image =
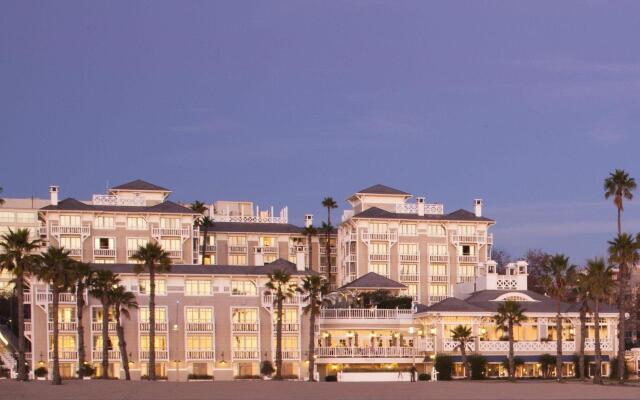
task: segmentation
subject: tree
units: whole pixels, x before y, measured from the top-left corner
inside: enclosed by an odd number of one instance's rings
[[[196,213],[200,214],[204,216],[208,209],[205,203],[197,200],[194,201],[194,202],[190,204],[190,209]]]
[[[145,245],[140,247],[132,257],[135,260],[141,262],[141,264],[136,264],[134,271],[139,274],[148,270],[149,276],[149,348],[148,373],[148,380],[156,380],[155,361],[155,276],[156,272],[166,272],[170,270],[171,266],[171,261],[168,254],[159,244],[150,242]]]
[[[274,304],[276,309],[276,376],[273,378],[277,380],[282,380],[282,320],[283,304],[286,299],[293,297],[295,291],[294,284],[290,282],[291,275],[279,269],[277,269],[268,274],[269,281],[266,283],[266,287],[272,291],[273,293]]]
[[[550,258],[544,269],[545,275],[543,281],[547,291],[556,301],[556,345],[557,349],[556,360],[556,376],[558,382],[562,381],[562,324],[563,320],[562,315],[562,303],[567,297],[569,290],[575,281],[576,273],[576,267],[569,264],[569,258],[563,254],[556,254]]]
[[[541,294],[545,294],[545,288],[543,284],[544,266],[548,264],[551,255],[540,249],[529,249],[522,258],[526,260],[528,264],[528,288],[531,290]]]
[[[506,265],[513,260],[510,255],[506,250],[494,247],[491,250],[491,259],[495,261],[497,265],[497,273],[503,273]]]
[[[471,335],[472,333],[471,328],[463,325],[458,325],[453,329],[451,330],[452,338],[454,341],[458,342],[457,346],[460,350],[462,360],[465,370],[465,377],[469,378],[471,377],[470,373],[471,369],[467,359],[466,350],[467,343],[471,343],[474,339]]]
[[[100,301],[102,306],[102,363],[102,378],[107,379],[108,375],[109,359],[108,355],[109,347],[109,332],[108,328],[109,320],[109,312],[111,305],[111,300],[110,295],[113,288],[119,286],[120,280],[111,270],[97,270],[90,281],[90,293]]]
[[[307,242],[307,252],[308,266],[310,267],[312,264],[312,244],[311,237],[317,234],[317,229],[311,225],[312,226],[305,226],[303,229],[302,233],[306,236]]]
[[[69,252],[60,247],[49,247],[45,253],[40,257],[40,262],[35,271],[38,278],[49,285],[52,296],[52,309],[51,309],[53,328],[53,360],[52,383],[59,386],[62,383],[60,374],[59,351],[59,294],[73,286],[73,275],[71,267],[72,261],[69,256]]]
[[[84,332],[83,319],[85,303],[84,292],[90,282],[93,273],[88,263],[79,262],[75,262],[72,269],[72,278],[75,286],[76,298],[77,339],[78,357],[78,362],[79,366],[78,373],[79,378],[82,379],[84,376],[85,369],[83,368],[86,363],[86,355],[84,343]]]
[[[316,319],[324,302],[323,298],[329,293],[329,285],[319,275],[311,275],[303,278],[301,287],[297,289],[303,296],[303,300],[307,305],[303,307],[303,312],[309,315],[310,326],[308,355],[309,359],[309,381],[315,381],[314,375],[315,355],[315,324]]]
[[[504,331],[506,329],[509,341],[509,352],[508,356],[509,368],[509,378],[511,381],[515,381],[515,366],[513,330],[514,326],[518,326],[527,320],[527,318],[524,314],[525,310],[521,307],[519,303],[511,300],[507,300],[498,306],[497,310],[497,314],[493,317],[499,329]]]
[[[338,208],[336,201],[331,197],[325,197],[322,202],[322,206],[327,209],[327,222],[325,227],[323,223],[323,228],[325,228],[326,240],[325,247],[326,245],[327,268],[327,272],[328,280],[330,283],[331,271],[331,234],[333,229],[331,223],[331,210]]]
[[[577,274],[575,285],[573,289],[572,297],[579,303],[580,337],[578,357],[578,375],[581,380],[585,380],[585,343],[587,332],[586,321],[587,323],[587,313],[590,312],[589,301],[590,303],[589,284],[587,278],[584,272]]]
[[[640,259],[638,249],[638,244],[631,235],[625,233],[621,233],[613,240],[608,242],[609,246],[608,250],[609,256],[609,261],[614,264],[618,265],[617,305],[619,314],[618,329],[618,352],[617,357],[618,363],[617,368],[619,381],[623,383],[624,377],[624,370],[625,366],[624,362],[625,346],[625,321],[628,296],[628,283],[630,276],[630,269],[637,264]]]
[[[201,265],[205,265],[205,259],[207,242],[208,234],[208,229],[214,227],[214,223],[212,219],[208,216],[204,216],[199,220],[198,225],[203,235],[203,242],[201,251],[202,255]]]
[[[326,235],[325,239],[326,241],[325,246],[326,262],[327,274],[327,278],[328,282],[331,282],[331,268],[330,239],[330,235],[334,228],[329,224],[323,222],[319,230]]]
[[[0,271],[5,270],[13,274],[15,278],[15,286],[17,301],[18,327],[18,380],[24,381],[28,380],[27,366],[25,358],[24,313],[24,285],[25,275],[29,274],[36,266],[38,261],[38,257],[32,253],[39,249],[40,243],[38,239],[30,240],[30,231],[27,229],[19,229],[15,231],[9,230],[10,231],[0,237]]]
[[[5,204],[5,200],[2,198],[0,198],[0,206]],[[0,187],[0,193],[2,193],[3,189],[4,188]]]
[[[605,199],[608,199],[612,197],[617,210],[617,227],[618,235],[622,234],[621,223],[621,214],[624,210],[623,200],[632,200],[633,196],[633,192],[637,186],[634,178],[629,175],[625,170],[617,169],[612,174],[611,172],[604,182]]]
[[[608,298],[614,290],[615,286],[613,279],[613,272],[610,266],[606,266],[603,258],[595,258],[587,261],[587,269],[585,275],[585,285],[590,297],[594,303],[593,311],[594,329],[595,351],[595,372],[593,382],[596,384],[602,384],[602,378],[601,369],[602,357],[600,339],[600,322],[599,313],[600,303]]]
[[[118,285],[109,292],[110,303],[114,312],[114,317],[116,324],[116,330],[118,338],[119,348],[121,355],[121,360],[125,375],[125,380],[131,380],[129,367],[129,363],[124,332],[124,328],[122,324],[121,317],[130,318],[129,310],[138,308],[135,294],[129,291],[127,291],[125,287]]]

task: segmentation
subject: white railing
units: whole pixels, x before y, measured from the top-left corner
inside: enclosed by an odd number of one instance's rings
[[[163,332],[168,330],[168,326],[167,322],[156,322],[155,325],[155,330]],[[139,325],[139,331],[146,332],[150,330],[150,322],[140,322]]]
[[[357,255],[355,254],[348,254],[350,255],[346,256],[346,261],[349,262],[353,262],[353,263],[357,262]]]
[[[444,263],[448,263],[449,261],[449,256],[448,254],[446,255],[429,255],[429,261],[431,262]]]
[[[77,322],[73,321],[69,322],[60,322],[58,323],[58,327],[59,331],[68,332],[75,332],[77,329]],[[48,329],[49,331],[53,331],[54,325],[53,321],[49,321],[48,324]]]
[[[326,265],[323,265],[319,266],[319,272],[324,273],[328,272],[327,271],[327,267]],[[337,267],[335,266],[331,266],[331,273],[337,273]]]
[[[289,298],[285,298],[283,301],[283,305],[299,305],[303,303],[303,297],[299,294],[295,294]],[[262,302],[263,306],[270,307],[268,306],[273,306],[275,299],[274,295],[270,294],[262,294]]]
[[[440,215],[444,214],[444,208],[443,204],[437,203],[424,203],[424,214],[427,215],[434,215],[432,214]],[[396,213],[409,214],[418,214],[418,205],[415,203],[404,203],[396,205]]]
[[[258,359],[259,357],[259,350],[257,349],[235,349],[232,351],[232,355],[233,359],[249,360]]]
[[[295,246],[290,246],[289,251],[291,255],[295,254],[299,251],[307,253],[308,248],[307,246],[299,245],[293,245]]]
[[[242,246],[230,245],[228,248],[230,253],[246,253],[247,251],[247,247],[246,245]]]
[[[32,299],[31,292],[29,291],[25,291],[23,294],[23,303],[27,304],[31,303]]]
[[[280,223],[284,224],[288,223],[288,218],[284,217],[267,217],[253,216],[231,215],[225,215],[215,214],[210,218],[215,222],[232,222],[255,223]]]
[[[156,359],[157,360],[168,360],[168,351],[166,350],[156,350],[154,351]],[[141,360],[147,360],[149,359],[150,351],[148,350],[140,350],[139,352],[139,356]]]
[[[59,360],[68,361],[66,360],[73,361],[77,360],[78,356],[78,355],[77,351],[73,350],[59,350],[58,353]],[[53,360],[54,355],[54,351],[50,351],[49,354],[49,360]]]
[[[416,357],[423,355],[425,351],[430,351],[434,348],[431,342],[431,346],[424,346],[416,348],[410,347],[319,347],[315,349],[316,355],[323,358],[339,358],[343,357],[360,358],[393,358]]]
[[[256,253],[277,253],[278,251],[278,247],[276,246],[257,246],[253,248]]]
[[[102,322],[92,322],[91,324],[91,328],[93,332],[101,332],[102,330]],[[107,323],[108,331],[112,332],[116,332],[116,327],[117,325],[115,321],[111,321]]]
[[[418,282],[419,280],[419,275],[417,274],[401,274],[400,277],[400,281],[407,282]]]
[[[32,322],[30,321],[25,321],[24,324],[24,331],[27,332],[31,332],[32,330]]]
[[[217,250],[217,246],[215,245],[206,245],[205,248],[205,252],[216,252]],[[202,250],[202,245],[201,248]]]
[[[432,304],[437,303],[444,300],[450,296],[447,295],[433,295],[429,296],[429,303]]]
[[[253,323],[238,323],[234,322],[233,324],[232,322],[232,331],[235,332],[258,332],[259,330],[259,325],[257,322]]]
[[[479,351],[483,352],[484,351],[505,352],[509,350],[509,341],[479,341]],[[515,349],[515,342],[514,344],[514,351]]]
[[[285,332],[298,332],[300,329],[300,324],[296,323],[282,323],[282,331]],[[273,329],[274,335],[277,331],[277,324],[275,321],[273,324]]]
[[[116,257],[116,249],[94,249],[93,252],[94,256],[101,257]]]
[[[86,236],[90,235],[91,228],[88,226],[66,226],[54,225],[50,227],[50,231],[52,235],[59,235],[63,234],[78,235]]]
[[[127,252],[127,257],[131,258],[138,250],[136,249],[128,249]]]
[[[69,253],[70,256],[82,256],[83,250],[81,249],[74,248],[72,249],[65,249],[70,252]]]
[[[145,206],[146,204],[145,199],[142,197],[124,198],[116,195],[104,195],[94,194],[92,200],[93,205],[116,206]]]
[[[419,254],[400,254],[400,261],[403,262],[419,262],[419,258],[420,260]]]
[[[180,250],[168,250],[167,252],[171,258],[182,258],[183,256],[183,252]]]
[[[36,292],[36,302],[39,304],[43,304],[52,303],[53,299],[53,294],[46,292]],[[68,304],[76,304],[76,295],[72,293],[59,293],[59,303]]]
[[[189,360],[214,360],[215,358],[215,352],[213,349],[207,350],[193,350],[187,349],[186,352],[186,358]]]
[[[300,357],[300,352],[296,349],[294,350],[284,349],[281,351],[282,357],[285,360],[298,360]]]
[[[462,255],[458,256],[458,261],[461,263],[478,263],[479,259],[480,258],[476,255]]]
[[[121,352],[118,350],[109,350],[108,353],[108,360],[111,361],[120,361],[121,359]],[[103,358],[103,354],[102,350],[93,350],[92,353],[92,359],[95,361],[101,361]]]
[[[373,253],[375,254],[369,254],[369,259],[372,261],[385,261],[389,260],[389,254],[377,254]]]
[[[448,351],[448,352],[452,351],[459,350],[459,342],[450,339],[446,339],[443,341],[443,345],[444,351]],[[472,352],[475,346],[476,345],[472,342],[466,342],[466,347],[468,351]]]
[[[556,352],[556,341],[514,341],[514,351],[519,352]],[[481,341],[479,343],[479,352],[506,352],[509,348],[509,341]],[[575,341],[563,341],[562,346],[562,351],[575,351]]]
[[[600,338],[600,346],[602,351],[611,351],[613,348],[611,340],[607,337],[602,337],[604,338]],[[595,344],[596,342],[594,338],[585,338],[585,350],[591,350],[591,351],[595,350]]]
[[[321,246],[319,250],[319,253],[322,255],[326,255],[326,246]],[[337,252],[337,250],[335,246],[331,246],[330,250],[330,254],[333,255],[335,255]]]
[[[152,228],[152,236],[156,237],[161,236],[170,236],[189,237],[192,232],[192,228]]]
[[[459,275],[457,278],[457,282],[460,283],[467,283],[471,282],[471,283],[475,281],[475,277],[473,276]]]
[[[357,242],[358,238],[358,237],[357,233],[353,232],[352,232],[345,234],[345,235],[343,240],[346,242]]]
[[[362,232],[362,237],[363,241],[369,242],[370,241],[397,241],[397,232],[374,233],[370,233],[365,231]]]
[[[445,275],[430,275],[429,280],[431,281],[429,282],[444,283],[448,283],[449,281],[449,276]]]
[[[413,310],[409,309],[372,309],[343,308],[339,309],[322,309],[320,313],[320,318],[323,319],[411,319],[413,316]]]
[[[212,332],[213,330],[213,323],[211,322],[187,322],[186,324],[186,328],[187,332]]]

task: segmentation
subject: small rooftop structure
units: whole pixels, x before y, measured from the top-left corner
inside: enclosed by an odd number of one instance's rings
[[[210,218],[215,222],[259,223],[280,224],[288,224],[288,207],[284,207],[280,209],[278,216],[275,215],[273,206],[265,210],[260,210],[259,206],[255,205],[255,213],[253,202],[245,201],[217,201],[208,206]]]
[[[484,290],[499,290],[510,291],[517,290],[524,291],[528,290],[527,282],[528,278],[528,263],[523,260],[507,264],[505,274],[497,274],[497,263],[492,260],[477,265],[475,279],[470,282],[462,282],[457,284],[454,289],[454,297],[463,298],[474,292]]]

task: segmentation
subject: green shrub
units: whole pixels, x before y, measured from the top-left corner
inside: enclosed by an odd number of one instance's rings
[[[328,375],[325,377],[325,381],[328,382],[337,382],[337,375]]]
[[[280,377],[284,380],[296,380],[298,379],[298,375],[292,374],[290,375],[283,375]]]
[[[420,373],[418,376],[418,380],[421,381],[427,381],[431,380],[431,375],[427,373]]]
[[[447,355],[438,355],[435,360],[435,367],[438,373],[437,378],[439,380],[451,380],[452,374],[453,365],[452,358]]]
[[[242,380],[245,379],[261,379],[261,376],[259,375],[237,375],[239,376],[235,376],[234,379]]]
[[[34,370],[34,375],[37,377],[46,377],[48,373],[48,369],[45,367],[40,367]]]
[[[487,358],[479,354],[473,354],[467,357],[470,366],[471,372],[471,379],[478,380],[484,379],[486,374]]]
[[[85,364],[81,366],[78,371],[78,374],[79,376],[81,371],[84,377],[90,377],[94,375],[95,371],[95,369],[88,364]]]
[[[197,380],[213,380],[213,376],[212,375],[202,374],[189,374],[188,377],[188,379]]]
[[[612,357],[609,362],[610,368],[610,373],[609,378],[612,379],[618,379],[617,357]],[[625,362],[624,375],[624,379],[628,379],[630,374],[630,371],[628,366]]]
[[[261,363],[260,373],[264,376],[271,376],[275,371],[275,370],[271,361],[270,360],[266,360]]]

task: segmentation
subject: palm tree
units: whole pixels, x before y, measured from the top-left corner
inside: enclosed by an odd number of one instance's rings
[[[579,304],[580,336],[578,359],[578,375],[581,380],[585,380],[585,342],[587,333],[587,329],[586,325],[587,315],[590,311],[589,303],[590,297],[587,277],[583,271],[577,275],[573,292],[573,296]]]
[[[291,281],[291,275],[278,268],[271,273],[268,274],[269,281],[264,285],[273,292],[273,296],[276,309],[276,375],[273,379],[280,380],[282,377],[282,321],[283,303],[285,299],[293,297],[295,290],[294,285]]]
[[[2,198],[0,198],[0,206],[4,204],[5,204],[5,200]],[[0,187],[0,193],[2,193],[3,189],[4,188]]]
[[[93,272],[88,263],[79,262],[75,262],[73,268],[73,280],[75,285],[76,297],[77,340],[78,354],[78,365],[79,363],[78,375],[81,380],[84,376],[84,366],[86,363],[86,355],[84,343],[84,332],[83,319],[85,303],[84,292],[90,282]]]
[[[311,275],[303,278],[301,287],[296,290],[303,295],[303,300],[307,305],[303,307],[303,312],[309,315],[310,326],[309,333],[309,347],[308,351],[309,363],[309,381],[314,382],[315,348],[315,322],[325,301],[323,298],[329,293],[329,285],[318,275]]]
[[[334,228],[329,224],[322,222],[320,229],[321,232],[326,234],[326,239],[327,241],[325,247],[326,259],[327,259],[326,263],[327,273],[327,279],[330,283],[331,279],[331,268],[330,239],[330,235]]]
[[[518,326],[527,320],[527,317],[524,315],[525,309],[521,307],[519,303],[511,300],[507,300],[498,306],[497,310],[497,314],[493,317],[496,322],[498,329],[502,330],[506,329],[509,341],[509,352],[508,356],[509,366],[509,378],[511,381],[515,381],[515,368],[514,345],[513,330],[514,326]]]
[[[562,315],[562,302],[566,299],[569,290],[575,281],[576,273],[576,267],[569,264],[569,258],[562,254],[556,254],[550,258],[548,263],[544,267],[544,273],[543,282],[546,289],[556,301],[556,345],[557,349],[556,360],[556,376],[559,383],[562,379],[562,324],[563,320]]]
[[[600,329],[599,312],[600,302],[608,298],[614,290],[615,284],[613,280],[613,272],[610,266],[606,266],[603,258],[596,258],[587,261],[587,266],[585,284],[587,287],[589,294],[594,303],[593,311],[595,350],[595,371],[593,383],[597,384],[602,384],[601,366],[602,359],[600,339]]]
[[[325,234],[326,232],[326,244],[327,270],[328,276],[330,282],[331,272],[331,236],[332,231],[331,218],[331,210],[338,208],[336,201],[331,197],[325,197],[322,202],[322,206],[327,209],[327,220]]]
[[[617,212],[617,223],[618,235],[622,234],[621,225],[621,214],[624,210],[623,199],[630,200],[633,198],[633,192],[636,188],[636,183],[634,178],[629,176],[629,175],[625,170],[617,169],[612,174],[611,172],[604,182],[605,199],[613,197]]]
[[[202,262],[201,260],[202,265],[205,265],[205,258],[207,242],[208,233],[208,229],[213,227],[214,223],[212,219],[207,216],[203,216],[197,223],[203,235],[203,242],[201,252],[202,250]]]
[[[90,293],[100,301],[102,306],[102,363],[102,378],[108,378],[109,356],[108,358],[109,345],[110,344],[108,327],[109,323],[109,312],[111,304],[110,294],[114,287],[119,286],[120,280],[111,270],[98,270],[95,273],[90,282]]]
[[[129,310],[139,308],[134,293],[127,291],[125,287],[119,285],[110,291],[109,295],[116,323],[116,329],[118,338],[119,348],[121,355],[121,360],[125,374],[125,380],[130,380],[129,362],[127,352],[124,332],[124,328],[121,321],[121,315],[128,319],[130,318]]]
[[[458,325],[453,329],[451,331],[452,339],[458,343],[457,347],[460,349],[462,361],[465,369],[465,375],[468,379],[472,376],[470,374],[471,370],[468,361],[466,353],[466,348],[467,344],[473,341],[472,333],[471,328],[463,325]]]
[[[69,251],[65,250],[61,247],[49,247],[46,252],[41,255],[40,262],[35,273],[40,280],[47,283],[50,288],[52,296],[52,309],[51,309],[53,328],[53,361],[52,384],[59,385],[62,383],[60,375],[59,362],[59,294],[73,286],[73,280],[72,261],[69,256]]]
[[[618,265],[618,292],[617,305],[619,314],[618,329],[618,352],[617,357],[618,367],[618,378],[621,383],[624,379],[624,371],[625,365],[624,361],[625,347],[625,330],[626,326],[625,321],[628,295],[628,281],[630,277],[630,269],[637,264],[640,259],[638,249],[638,244],[631,235],[625,233],[621,233],[613,240],[608,242],[609,246],[608,250],[609,256],[609,261],[614,264]]]
[[[312,264],[312,241],[311,243],[312,236],[317,234],[317,229],[311,225],[309,226],[305,226],[303,229],[302,234],[306,236],[307,242],[307,250],[308,266],[310,267]]]
[[[38,257],[31,253],[38,249],[40,245],[39,239],[30,240],[30,233],[28,229],[19,229],[15,231],[9,230],[10,231],[0,237],[0,271],[5,270],[11,272],[15,278],[15,287],[17,299],[18,329],[18,380],[27,381],[28,377],[25,355],[24,314],[24,292],[25,276],[37,265]]]
[[[156,380],[155,361],[155,276],[156,272],[169,272],[171,265],[171,260],[168,253],[158,244],[150,242],[145,245],[140,247],[132,257],[135,260],[141,262],[141,264],[136,264],[134,270],[137,274],[148,271],[149,275],[149,343],[148,380]]]

